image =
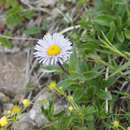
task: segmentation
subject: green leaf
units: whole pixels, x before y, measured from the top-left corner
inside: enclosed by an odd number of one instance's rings
[[[26,18],[30,20],[30,18],[31,20],[34,15],[35,17],[35,12],[31,10],[26,10],[28,11],[22,11],[21,16]]]
[[[11,43],[8,39],[0,37],[0,45],[1,45],[6,48],[12,48],[12,44]]]
[[[117,32],[116,34],[117,38],[121,43],[124,42],[125,38],[124,36],[124,32],[122,30],[121,32]]]
[[[14,7],[18,6],[18,1],[16,0],[0,0],[0,5],[4,5],[4,7],[9,8],[10,7]]]
[[[38,27],[33,27],[26,29],[24,32],[27,36],[32,35],[33,35],[37,34],[41,32],[41,29]]]
[[[41,26],[42,30],[43,30],[47,31],[49,27],[48,26],[48,21],[46,20],[45,19]]]
[[[112,99],[112,97],[109,91],[102,90],[98,90],[100,91],[97,91],[97,96],[101,99],[107,100],[105,99],[110,100]]]
[[[107,35],[108,36],[108,40],[109,38],[112,43],[113,40],[115,35],[116,27],[114,22],[113,21],[110,25],[110,29]]]
[[[73,52],[70,58],[69,69],[70,74],[71,73],[78,72],[79,70],[79,60],[77,56],[76,48],[74,46]]]
[[[15,7],[19,6],[18,1],[16,0],[3,0],[6,1],[6,6],[8,7],[12,6],[10,7]]]
[[[10,26],[8,27],[13,28],[18,25],[21,24],[21,23],[23,19],[20,15],[22,9],[21,6],[16,6],[16,7],[9,9],[6,13],[6,22],[7,26]]]
[[[86,110],[86,114],[92,114],[96,112],[96,110],[94,106],[87,106]]]
[[[130,39],[130,30],[125,30],[125,37],[128,39]]]
[[[85,4],[86,2],[86,0],[78,0],[78,5],[81,6]]]
[[[109,27],[114,20],[114,18],[112,16],[108,15],[101,15],[97,16],[94,20],[95,23],[100,25],[103,26],[108,26]]]
[[[84,45],[83,46],[83,50],[84,50],[86,54],[91,54],[97,51],[95,50],[99,48],[97,42],[93,41],[88,41],[87,43],[83,43]]]
[[[43,114],[47,117],[49,121],[52,121],[54,117],[54,104],[51,100],[49,103],[49,108],[45,109],[44,106],[41,106],[41,110]]]

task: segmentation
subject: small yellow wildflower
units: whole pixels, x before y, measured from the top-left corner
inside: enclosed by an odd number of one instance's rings
[[[31,103],[29,99],[24,99],[22,102],[25,108],[29,107]]]
[[[57,86],[56,82],[55,81],[51,81],[48,86],[50,90],[52,90],[56,88]]]
[[[14,105],[11,110],[11,114],[21,113],[19,112],[21,112],[21,108],[17,105]]]
[[[71,113],[73,111],[73,107],[71,106],[69,106],[68,109]]]
[[[6,116],[4,116],[0,118],[0,126],[3,127],[7,125],[8,124],[8,120]]]
[[[112,124],[114,128],[118,128],[120,124],[119,125],[119,121],[116,120],[112,122]]]
[[[126,130],[130,130],[130,126],[126,128],[128,129]]]
[[[69,96],[67,97],[69,101],[73,101],[74,100],[72,96]]]

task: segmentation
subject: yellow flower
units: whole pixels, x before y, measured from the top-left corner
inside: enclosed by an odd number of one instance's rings
[[[11,114],[21,113],[19,112],[21,112],[21,108],[17,105],[14,105],[11,110]]]
[[[48,86],[50,90],[52,90],[56,88],[57,86],[56,82],[55,81],[51,81]]]
[[[112,122],[112,124],[114,128],[118,128],[120,124],[119,125],[119,121],[116,120]]]
[[[29,99],[24,99],[22,102],[25,108],[30,106],[31,103]]]
[[[130,130],[130,126],[126,128],[128,129],[126,130]]]
[[[73,107],[71,106],[69,106],[68,109],[71,113],[73,111]]]
[[[67,97],[69,101],[73,101],[74,100],[72,96],[69,96]]]
[[[4,116],[0,118],[0,126],[3,127],[7,125],[8,124],[8,120],[6,116]]]

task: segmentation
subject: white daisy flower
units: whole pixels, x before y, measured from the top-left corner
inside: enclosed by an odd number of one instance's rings
[[[35,49],[34,56],[35,57],[38,59],[39,63],[41,63],[47,65],[55,65],[59,63],[62,64],[68,60],[69,59],[72,52],[72,44],[66,37],[65,39],[63,35],[59,33],[55,33],[51,34],[47,33],[43,38],[44,39],[40,39],[37,43],[37,44],[34,49]]]

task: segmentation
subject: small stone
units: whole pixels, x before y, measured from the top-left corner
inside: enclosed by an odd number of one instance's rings
[[[9,101],[9,97],[8,97],[4,94],[1,92],[0,93],[0,100],[1,102],[5,102]]]
[[[28,113],[24,113],[26,114],[23,114],[17,118],[20,120],[18,121],[17,122],[13,124],[14,130],[37,130],[33,128],[35,128],[35,124],[34,123],[30,118]]]
[[[34,104],[32,108],[29,113],[30,114],[30,118],[36,123],[36,126],[41,127],[41,126],[47,124],[45,123],[49,123],[49,122],[45,116],[41,113],[41,101],[46,100],[49,98],[50,94],[47,89],[43,89],[36,97],[35,103]]]
[[[7,111],[12,110],[10,109],[14,106],[13,105],[12,103],[4,103],[3,106],[4,111],[7,113]]]

